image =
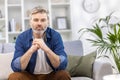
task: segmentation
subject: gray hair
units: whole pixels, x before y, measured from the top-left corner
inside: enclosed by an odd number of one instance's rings
[[[41,13],[46,13],[48,15],[49,14],[48,10],[42,7],[43,6],[38,6],[36,7],[35,7],[31,10],[29,15],[30,17],[34,14]]]

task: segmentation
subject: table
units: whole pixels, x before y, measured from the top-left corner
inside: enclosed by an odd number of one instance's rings
[[[103,77],[103,80],[120,80],[120,74],[110,74],[112,75],[107,75]]]

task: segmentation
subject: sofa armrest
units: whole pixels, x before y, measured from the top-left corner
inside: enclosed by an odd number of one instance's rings
[[[110,74],[114,73],[113,72],[111,64],[107,61],[106,61],[101,58],[97,59],[96,59],[93,66],[93,76],[94,80],[103,80],[103,76]]]

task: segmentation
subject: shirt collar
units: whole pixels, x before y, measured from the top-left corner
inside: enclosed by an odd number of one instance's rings
[[[33,32],[31,28],[30,27],[29,36],[29,40],[32,41],[33,39]]]
[[[45,30],[46,36],[46,38],[51,38],[50,33],[50,28],[48,26],[46,32]]]

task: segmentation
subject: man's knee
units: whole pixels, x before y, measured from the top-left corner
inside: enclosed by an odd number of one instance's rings
[[[61,70],[56,73],[56,77],[63,78],[63,80],[71,80],[70,76],[68,72],[64,70]]]
[[[30,79],[35,80],[36,80],[34,76],[28,73],[24,72],[15,72],[11,74],[10,73],[8,80],[32,80]]]
[[[20,73],[16,72],[12,73],[9,75],[9,76],[8,80],[22,80],[20,78],[20,76],[21,78]]]

